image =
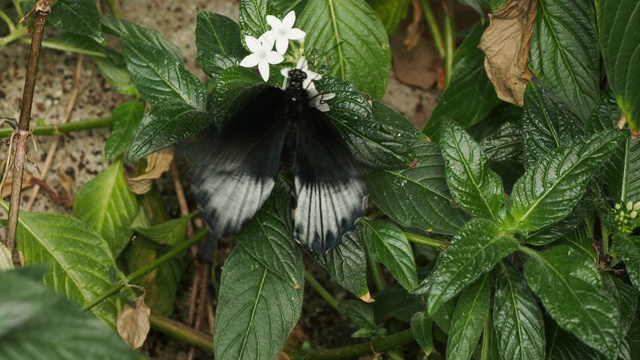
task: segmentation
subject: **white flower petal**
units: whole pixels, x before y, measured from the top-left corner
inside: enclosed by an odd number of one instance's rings
[[[267,51],[270,51],[272,49],[273,45],[275,42],[277,37],[274,31],[269,30],[263,34],[262,34],[258,40],[262,43],[263,47],[267,48]]]
[[[327,93],[322,95],[322,101],[324,101],[332,99],[336,97],[336,94],[332,93]]]
[[[249,68],[256,66],[260,62],[259,58],[260,57],[255,54],[252,54],[248,55],[241,61],[240,66],[246,67]]]
[[[297,28],[292,28],[287,31],[287,38],[290,40],[299,40],[303,39],[306,35],[307,34],[303,31]]]
[[[269,77],[269,65],[266,61],[264,62],[260,62],[258,65],[258,67],[260,74],[265,82],[268,81]]]
[[[252,36],[246,36],[245,38],[245,42],[247,46],[252,53],[256,53],[260,51],[261,50],[263,46],[261,42],[259,40]]]
[[[296,69],[306,70],[308,66],[308,64],[306,59],[304,56],[299,58],[296,65]]]
[[[282,27],[282,23],[279,19],[274,16],[270,15],[267,15],[266,17],[266,21],[273,29],[277,28]]]
[[[289,70],[290,72],[291,68],[283,68],[282,70],[281,68],[281,73],[283,77],[288,78],[289,74]]]
[[[270,51],[272,52],[267,53],[266,59],[269,64],[278,64],[284,61],[284,57],[280,54],[276,52]]]
[[[293,26],[295,22],[296,18],[295,12],[292,10],[286,15],[282,21],[282,23],[287,29],[291,29]]]
[[[287,38],[285,38],[281,37],[276,40],[276,48],[277,52],[281,54],[285,54],[285,53],[288,48],[289,43]]]

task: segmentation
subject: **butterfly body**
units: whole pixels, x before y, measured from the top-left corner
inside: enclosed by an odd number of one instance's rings
[[[264,90],[254,97],[235,115],[226,122],[215,141],[194,165],[192,180],[193,188],[206,220],[214,236],[221,236],[239,231],[245,222],[251,219],[267,199],[275,184],[281,165],[293,168],[294,182],[292,188],[293,202],[294,238],[307,248],[323,253],[339,244],[345,232],[353,228],[355,220],[363,214],[364,185],[362,168],[354,158],[345,142],[325,113],[311,106],[308,92],[303,85],[306,74],[299,69],[289,71],[289,83],[286,89],[270,88]]]

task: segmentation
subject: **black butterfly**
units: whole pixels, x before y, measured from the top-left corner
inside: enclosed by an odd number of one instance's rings
[[[339,244],[345,232],[353,228],[355,220],[363,215],[365,188],[362,168],[353,156],[343,138],[331,123],[327,115],[311,105],[308,91],[302,86],[307,74],[298,68],[289,71],[289,84],[285,90],[274,87],[263,90],[255,96],[234,116],[225,123],[213,145],[201,157],[191,178],[196,197],[212,233],[215,237],[238,232],[245,222],[252,218],[269,196],[276,182],[281,161],[286,165],[292,165],[294,174],[293,201],[294,238],[307,248],[323,253]]]

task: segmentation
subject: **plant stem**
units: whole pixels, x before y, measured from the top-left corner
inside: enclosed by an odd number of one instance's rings
[[[305,270],[304,276],[307,283],[326,301],[337,311],[344,316],[346,314],[345,310],[340,306],[339,301],[332,296],[309,272]]]
[[[173,258],[187,249],[199,241],[207,235],[208,231],[206,228],[197,233],[191,238],[175,247],[154,261],[142,267],[129,275],[124,279],[114,285],[92,301],[83,306],[84,311],[89,310],[97,305],[109,297],[117,293],[130,282],[143,276],[152,271],[167,261]]]
[[[375,339],[369,342],[354,345],[331,349],[326,349],[311,351],[304,354],[304,359],[308,360],[319,359],[325,360],[334,359],[341,359],[356,358],[360,356],[371,354],[374,352],[381,352],[392,347],[403,345],[413,341],[414,337],[412,331],[408,329],[389,336]]]
[[[446,78],[445,88],[448,86],[450,81],[454,54],[455,44],[455,39],[453,17],[453,4],[451,0],[443,0],[444,19],[445,41],[445,51],[444,62],[445,80]]]
[[[30,135],[29,129],[32,105],[36,82],[40,51],[46,19],[51,10],[50,8],[51,0],[39,0],[35,6],[35,24],[25,80],[25,85],[23,93],[22,110],[20,116],[18,127],[13,136],[15,141],[14,166],[11,190],[11,194],[6,241],[7,248],[12,253],[14,262],[19,262],[17,251],[15,251],[17,229],[21,195],[22,181],[27,148],[27,141]]]
[[[150,322],[154,329],[156,329],[176,338],[183,340],[190,344],[198,347],[208,352],[213,353],[213,343],[212,336],[191,328],[179,322],[163,316],[153,312],[151,312]]]
[[[64,133],[68,133],[78,131],[87,130],[112,126],[112,119],[109,117],[103,118],[93,119],[57,125],[49,125],[37,126],[32,129],[33,135],[56,135]],[[9,137],[12,133],[12,129],[0,129],[0,138]]]
[[[429,238],[412,233],[404,232],[404,235],[407,237],[408,241],[418,244],[427,246],[438,250],[442,250],[446,245],[445,241]]]
[[[0,19],[2,19],[7,25],[11,34],[13,32],[15,31],[15,26],[9,17],[6,13],[0,10]]]
[[[419,0],[428,26],[433,37],[434,43],[438,51],[439,55],[444,60],[446,55],[445,48],[443,44],[443,39],[441,34],[440,29],[428,0]]]

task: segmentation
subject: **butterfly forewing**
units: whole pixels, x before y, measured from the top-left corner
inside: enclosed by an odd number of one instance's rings
[[[203,217],[207,222],[214,237],[238,232],[244,223],[253,217],[266,200],[273,189],[278,172],[281,153],[286,133],[286,121],[280,117],[282,103],[284,99],[282,89],[271,88],[263,91],[249,101],[240,112],[231,118],[223,127],[218,137],[205,153],[198,155],[198,163],[194,164],[194,173],[192,177],[192,183],[196,198],[202,209]]]

